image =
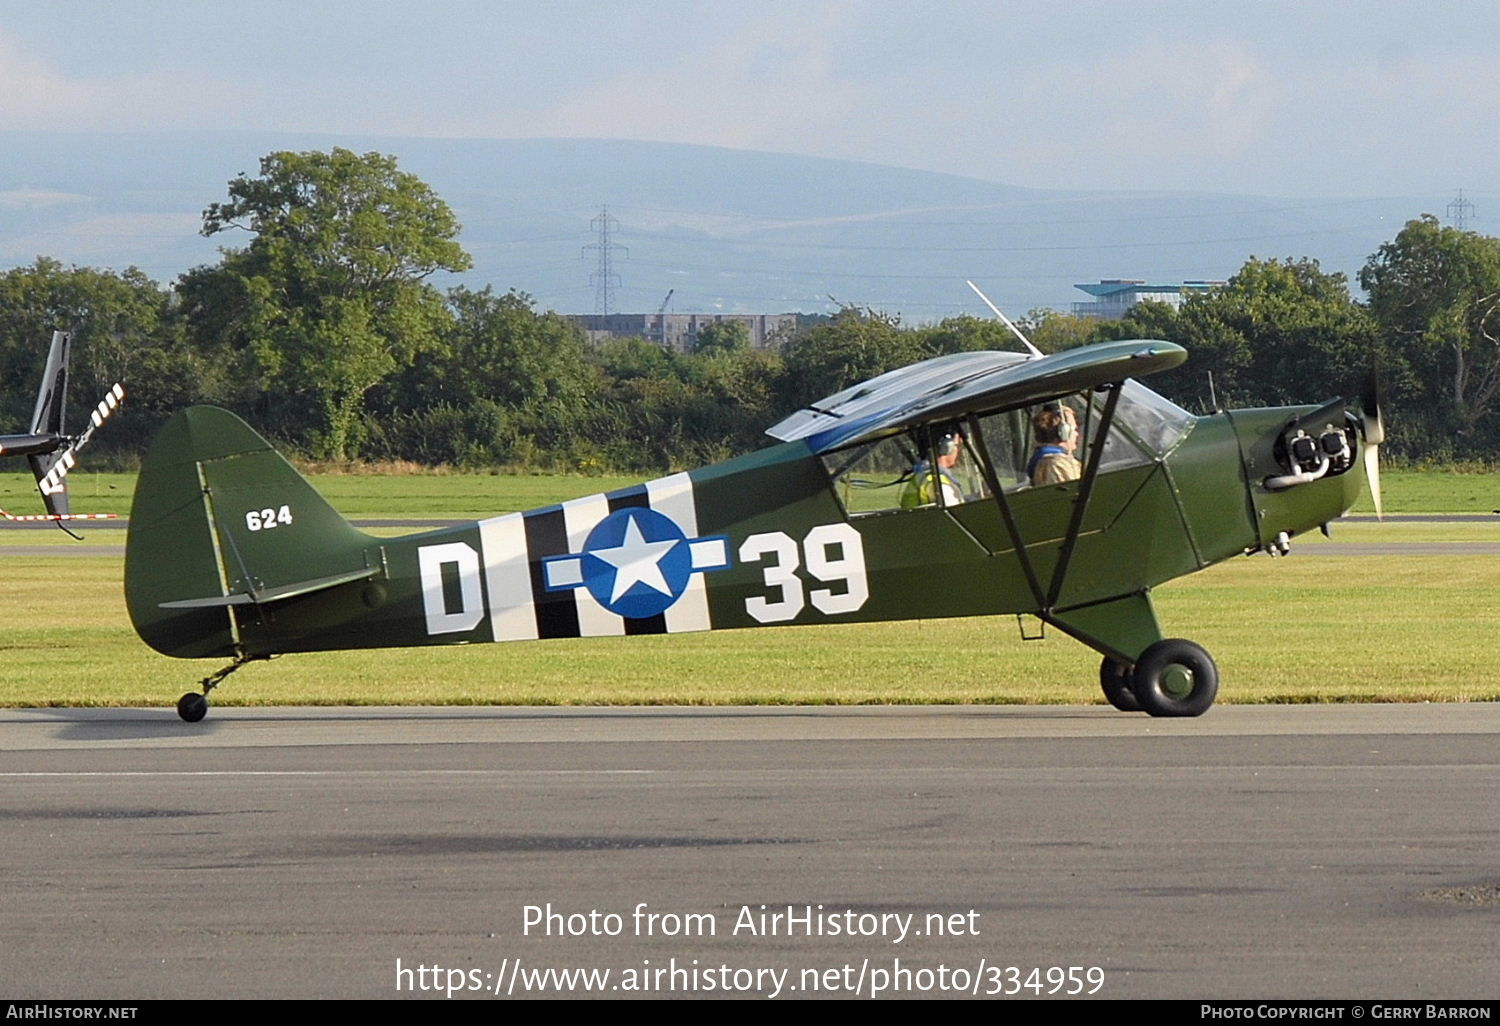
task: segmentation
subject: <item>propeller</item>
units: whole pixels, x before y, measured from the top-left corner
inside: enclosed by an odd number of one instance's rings
[[[1378,449],[1385,437],[1381,384],[1377,372],[1372,369],[1366,376],[1361,398],[1365,471],[1378,519],[1383,519],[1383,512],[1379,473]]]

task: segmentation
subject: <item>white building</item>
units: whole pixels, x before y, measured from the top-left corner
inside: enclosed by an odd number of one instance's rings
[[[1118,319],[1124,317],[1134,305],[1144,300],[1164,303],[1175,308],[1180,306],[1184,295],[1203,293],[1215,287],[1225,285],[1224,281],[1186,281],[1174,283],[1150,283],[1144,280],[1108,279],[1094,284],[1075,284],[1075,287],[1095,297],[1095,301],[1075,303],[1072,310],[1075,315],[1100,319]]]

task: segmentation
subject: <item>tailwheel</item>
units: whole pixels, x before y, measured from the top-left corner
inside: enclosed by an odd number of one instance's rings
[[[193,692],[183,694],[177,704],[177,712],[184,721],[191,723],[200,722],[205,716],[208,709],[208,704],[206,695]]]
[[[1218,687],[1218,673],[1216,665],[1206,650],[1191,641],[1180,639],[1164,639],[1149,646],[1140,656],[1131,675],[1131,690],[1141,709],[1153,716],[1197,716],[1206,712],[1216,698]]]
[[[177,705],[178,714],[184,721],[192,723],[202,721],[208,710],[208,694],[226,678],[248,662],[270,658],[270,655],[248,655],[240,652],[233,662],[201,681],[202,693],[189,692],[181,696]]]
[[[1118,710],[1128,712],[1139,712],[1141,708],[1132,690],[1132,677],[1130,667],[1105,655],[1100,664],[1100,682],[1103,693],[1108,702]]]

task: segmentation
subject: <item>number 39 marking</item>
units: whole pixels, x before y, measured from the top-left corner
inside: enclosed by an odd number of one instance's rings
[[[862,607],[869,595],[862,541],[858,532],[849,524],[829,524],[812,528],[799,548],[805,556],[806,571],[818,581],[827,584],[842,582],[842,589],[817,588],[805,593],[803,583],[797,572],[801,563],[798,544],[782,531],[750,535],[738,550],[741,562],[754,563],[769,555],[775,560],[763,570],[765,585],[777,590],[777,597],[755,596],[745,600],[746,612],[759,623],[777,623],[794,619],[803,609],[809,597],[815,608],[827,615],[852,612]]]
[[[289,525],[294,521],[289,505],[283,505],[278,509],[269,508],[248,511],[245,515],[247,530],[254,532],[273,529],[281,525]]]

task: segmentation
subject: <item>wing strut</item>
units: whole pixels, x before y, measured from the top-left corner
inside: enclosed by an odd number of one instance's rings
[[[1075,502],[1071,520],[1061,548],[1044,608],[1049,611],[1056,606],[1068,571],[1072,555],[1081,531],[1084,519],[1098,475],[1103,453],[1124,382],[1114,382],[1109,387],[1108,395],[1089,456],[1089,461],[1084,471],[1078,496]]]
[[[1051,614],[1059,600],[1074,549],[1078,540],[1098,475],[1106,439],[1113,421],[1123,382],[1114,382],[1107,386],[1108,397],[1091,445],[1087,464],[1082,475],[1080,488],[1048,590],[1044,594],[1040,580],[1005,493],[993,469],[993,464],[974,415],[967,417],[968,428],[975,445],[987,484],[1000,509],[1006,528],[1029,587],[1038,607],[1037,615],[1045,621],[1058,625]]]
[[[1004,491],[993,468],[993,464],[975,415],[971,413],[968,417],[969,438],[973,440],[986,481],[992,495],[997,501],[1015,552],[1020,563],[1030,589],[1039,609],[1047,605],[1040,581],[1023,540]]]

